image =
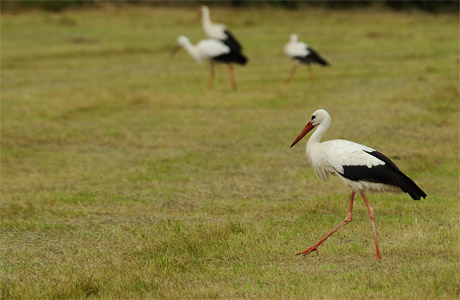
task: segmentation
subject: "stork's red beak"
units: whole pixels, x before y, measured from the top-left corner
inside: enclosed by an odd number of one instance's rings
[[[294,141],[291,146],[291,148],[301,140],[309,131],[313,129],[315,125],[314,125],[310,122],[309,121],[302,131]]]
[[[172,49],[170,53],[171,57],[173,57],[180,49],[180,47],[177,43],[173,49]]]

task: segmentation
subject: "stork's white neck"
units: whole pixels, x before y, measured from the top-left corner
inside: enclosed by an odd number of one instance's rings
[[[195,45],[194,45],[188,40],[186,40],[182,42],[182,46],[197,62],[201,63],[202,61],[200,54],[198,50]]]
[[[212,23],[211,19],[210,18],[209,10],[203,9],[202,12],[202,24],[203,28],[211,25]]]
[[[308,141],[306,147],[306,152],[308,157],[311,157],[311,153],[315,145],[316,145],[320,143],[323,136],[328,129],[331,123],[331,119],[329,118],[325,118],[317,127],[315,131],[311,136]]]

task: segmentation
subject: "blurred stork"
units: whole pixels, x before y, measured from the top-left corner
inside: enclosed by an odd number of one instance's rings
[[[308,141],[306,147],[306,154],[312,165],[317,176],[323,180],[327,180],[330,174],[334,175],[338,175],[345,185],[352,189],[348,215],[340,224],[315,244],[302,252],[297,253],[297,255],[307,255],[313,251],[318,252],[319,245],[323,242],[331,235],[352,220],[352,210],[355,193],[360,193],[367,207],[372,224],[374,238],[376,249],[376,259],[381,259],[378,243],[374,218],[374,212],[369,203],[364,193],[367,191],[384,191],[403,192],[407,193],[415,200],[419,200],[427,195],[387,157],[381,153],[369,147],[345,140],[330,140],[325,142],[321,142],[322,137],[329,127],[331,123],[331,117],[325,110],[319,109],[312,114],[311,118],[300,134],[294,141],[291,146],[292,147],[297,143],[311,130],[315,127],[318,127]]]
[[[286,80],[286,84],[288,84],[294,75],[296,71],[297,67],[300,63],[306,64],[308,66],[310,74],[312,81],[315,81],[316,79],[312,69],[311,64],[314,63],[324,66],[328,66],[329,64],[325,59],[320,56],[318,52],[317,52],[306,44],[302,42],[298,42],[298,38],[297,34],[291,34],[289,43],[286,44],[284,49],[285,53],[294,63],[294,65],[290,75]]]
[[[232,63],[235,63],[243,65],[247,63],[247,58],[243,55],[220,40],[210,39],[201,40],[194,46],[186,36],[178,36],[177,43],[171,53],[173,56],[182,46],[200,65],[205,60],[209,61],[210,65],[210,72],[211,72],[208,84],[208,89],[211,89],[215,75],[215,63],[226,63],[230,76],[232,88],[235,90],[237,89],[234,77]]]
[[[217,39],[223,41],[229,46],[237,51],[242,52],[242,47],[238,40],[234,36],[226,26],[227,25],[213,23],[210,18],[210,14],[209,10],[207,6],[201,6],[202,25],[203,29],[208,37],[213,39]]]

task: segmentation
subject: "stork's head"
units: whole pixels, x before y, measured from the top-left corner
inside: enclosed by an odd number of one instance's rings
[[[290,42],[297,42],[298,40],[298,38],[297,34],[293,33],[290,35]]]
[[[204,15],[209,15],[209,10],[207,6],[203,5],[202,7],[201,5],[201,13],[204,17]]]
[[[181,46],[182,47],[186,45],[188,43],[190,43],[190,40],[186,37],[182,35],[177,38],[177,45]]]
[[[292,147],[296,144],[310,131],[316,126],[320,125],[324,122],[330,122],[331,118],[327,111],[323,109],[317,109],[312,115],[309,121],[302,131],[294,141],[291,146]]]
[[[310,119],[310,122],[315,126],[319,125],[320,124],[327,119],[328,120],[330,120],[330,116],[326,110],[322,109],[317,109],[312,115]]]
[[[190,41],[187,37],[180,35],[177,39],[177,43],[174,48],[173,48],[171,52],[171,56],[174,56],[180,49],[180,47],[184,47],[186,44],[190,43]]]

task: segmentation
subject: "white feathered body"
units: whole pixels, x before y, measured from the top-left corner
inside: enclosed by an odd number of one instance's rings
[[[198,44],[197,42],[196,48],[200,51],[201,57],[207,60],[211,60],[214,57],[230,53],[231,49],[226,45],[220,41],[211,39],[201,40]]]
[[[369,168],[380,165],[384,165],[386,163],[366,152],[374,152],[375,150],[369,147],[346,140],[329,140],[329,141],[314,143],[307,143],[306,152],[308,158],[317,176],[323,180],[327,180],[331,174],[338,175],[349,188],[358,193],[368,191],[400,191],[399,187],[389,185],[380,183],[375,183],[367,181],[353,181],[341,176],[344,172],[344,166],[365,166]]]
[[[182,39],[181,45],[185,48],[188,53],[199,63],[203,63],[203,60],[210,61],[215,57],[226,54],[230,53],[231,50],[229,46],[226,45],[222,42],[218,40],[208,39],[202,40],[195,45],[192,45],[188,39]]]
[[[224,33],[227,29],[226,25],[207,22],[203,22],[203,26],[202,24],[203,29],[208,37],[211,38],[221,40],[225,40],[228,36]]]
[[[296,58],[294,57],[304,57],[308,55],[309,54],[308,45],[302,42],[293,41],[291,40],[285,47],[284,49],[285,53],[289,58],[294,59]]]
[[[286,45],[284,49],[285,54],[296,64],[304,63],[305,64],[318,64],[324,66],[328,66],[329,62],[324,59],[320,54],[310,47],[305,43],[299,42],[296,34],[291,34],[290,40]]]
[[[204,6],[201,7],[202,19],[202,27],[206,34],[209,38],[223,40],[227,39],[227,36],[225,32],[228,28],[223,24],[213,23],[210,18],[210,13],[208,7]]]

